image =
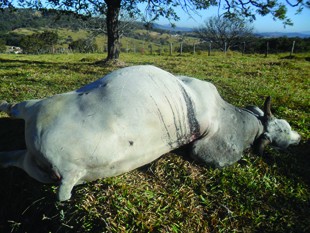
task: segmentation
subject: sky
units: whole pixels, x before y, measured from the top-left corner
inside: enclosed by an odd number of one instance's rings
[[[278,20],[274,21],[271,15],[264,16],[257,16],[257,19],[253,23],[254,32],[310,32],[310,9],[305,8],[300,14],[296,15],[296,8],[288,7],[288,11],[287,15],[292,21],[294,25],[292,26],[288,26],[284,27],[282,22]],[[213,7],[206,10],[198,11],[199,15],[192,15],[192,18],[185,13],[181,8],[176,10],[181,19],[179,21],[175,22],[176,26],[181,27],[195,27],[202,26],[205,20],[212,16],[216,16],[218,13],[218,7]],[[162,18],[163,19],[159,19],[157,23],[165,25],[170,23],[167,20]]]

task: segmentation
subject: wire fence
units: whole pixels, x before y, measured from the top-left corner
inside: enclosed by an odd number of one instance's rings
[[[187,41],[175,41],[171,42],[167,41],[159,41],[159,42],[139,40],[128,38],[120,40],[120,53],[134,53],[144,55],[181,55],[185,53],[195,54],[206,53],[210,56],[221,53],[229,55],[232,52],[238,52],[243,54],[264,54],[266,57],[269,54],[284,53],[288,53],[292,56],[297,53],[301,53],[310,52],[310,38],[302,40],[300,39],[292,40],[294,39],[286,39],[284,42],[280,39],[262,39],[258,41],[249,41],[251,42],[241,41],[233,46],[229,46],[228,44],[224,43],[222,47],[220,47],[211,42],[201,42],[197,40]],[[77,53],[75,52],[84,53],[107,53],[107,45],[106,41],[102,41],[99,43],[94,41],[93,47],[91,44],[87,44],[87,48],[73,49],[66,45],[56,45],[49,49],[44,49],[36,51],[38,54],[45,53]],[[6,52],[13,53],[23,53],[23,50],[19,47],[12,47]]]

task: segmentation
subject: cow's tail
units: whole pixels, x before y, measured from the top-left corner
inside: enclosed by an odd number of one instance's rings
[[[27,101],[15,104],[11,104],[6,101],[0,101],[0,112],[4,112],[8,114],[11,117],[19,119],[25,119],[25,111],[27,103]]]
[[[4,112],[10,115],[10,113],[12,105],[5,101],[0,101],[0,112]]]

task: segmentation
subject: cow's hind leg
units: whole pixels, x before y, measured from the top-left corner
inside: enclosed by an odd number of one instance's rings
[[[78,170],[73,170],[69,171],[65,174],[62,174],[62,178],[60,186],[58,192],[58,197],[59,201],[65,201],[71,198],[71,192],[74,186],[80,183],[81,178],[85,176],[86,172],[87,171],[83,170],[77,169]]]
[[[0,167],[5,168],[14,166],[23,169],[28,175],[42,183],[54,183],[55,181],[51,175],[51,169],[48,169],[44,170],[44,168],[40,168],[36,162],[33,156],[30,156],[27,150],[15,150],[17,151],[0,152]]]

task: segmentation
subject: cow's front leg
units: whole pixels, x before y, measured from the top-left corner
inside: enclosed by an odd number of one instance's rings
[[[62,178],[61,183],[58,192],[58,200],[61,201],[65,201],[70,199],[71,197],[71,192],[73,188],[76,184],[80,183],[81,178],[86,174],[86,171],[84,170],[71,170],[70,172],[66,172],[68,173],[62,175]]]

